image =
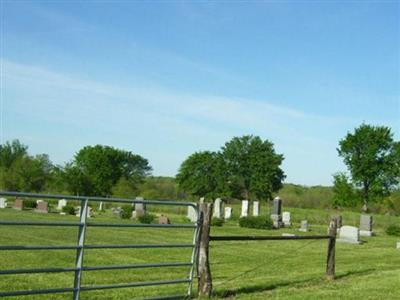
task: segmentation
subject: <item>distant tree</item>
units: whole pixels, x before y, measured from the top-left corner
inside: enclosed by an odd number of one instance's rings
[[[241,137],[236,137],[225,144],[222,148],[222,155],[226,169],[226,174],[232,196],[239,198],[243,197],[250,200],[268,200],[272,199],[272,194],[277,191],[282,187],[282,182],[285,177],[283,170],[280,167],[284,158],[282,154],[277,154],[274,149],[273,144],[267,140],[263,141],[259,136],[246,135]]]
[[[13,162],[17,160],[17,159],[28,155],[27,151],[28,147],[20,142],[17,138],[11,142],[7,141],[4,145],[0,145],[0,168],[2,168],[6,169],[10,168]]]
[[[344,207],[355,207],[359,202],[360,197],[358,192],[353,186],[348,177],[343,173],[338,173],[334,175],[333,198],[333,205],[335,208]]]
[[[113,197],[124,198],[134,198],[138,193],[138,187],[135,181],[130,180],[125,177],[122,176],[112,188],[112,195]]]
[[[201,197],[213,198],[217,196],[222,196],[226,193],[224,181],[226,181],[226,177],[223,176],[224,169],[222,156],[219,153],[207,151],[197,152],[189,156],[181,165],[177,175],[176,179],[181,188],[193,195]]]
[[[361,193],[363,205],[363,211],[368,211],[368,204],[372,201],[376,201],[384,196],[389,194],[390,190],[399,184],[400,170],[400,143],[393,140],[393,134],[390,128],[382,126],[374,126],[363,124],[355,129],[353,133],[349,133],[339,143],[338,153],[342,157],[350,172],[352,181],[357,188],[361,189]]]
[[[67,181],[68,189],[75,194],[87,195],[110,196],[113,186],[123,177],[128,180],[131,184],[135,183],[139,184],[151,171],[151,167],[148,163],[147,159],[133,153],[108,146],[98,145],[94,146],[87,146],[81,149],[75,156],[72,162],[66,165],[65,170],[65,177]]]

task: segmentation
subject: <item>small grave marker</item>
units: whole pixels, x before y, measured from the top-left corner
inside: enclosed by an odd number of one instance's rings
[[[37,200],[40,202],[37,202],[37,206],[35,210],[37,212],[44,213],[48,213],[49,209],[48,206],[48,202],[41,200]]]
[[[260,212],[260,202],[258,201],[254,201],[253,204],[253,216],[259,216]]]
[[[283,212],[282,215],[282,220],[285,227],[290,227],[291,225],[291,213],[289,212]]]
[[[63,207],[67,206],[67,200],[65,199],[60,199],[59,201],[58,199],[58,203],[57,208],[58,210],[62,210],[63,208]]]
[[[232,215],[232,207],[225,207],[225,211],[224,218],[226,219],[230,219]]]
[[[169,218],[163,215],[162,214],[159,218],[159,222],[158,223],[162,225],[166,225],[171,223],[170,222]]]
[[[14,204],[13,208],[18,210],[22,210],[23,208],[23,200],[17,198],[14,202]]]
[[[223,203],[221,199],[222,198],[217,198],[214,203],[214,207],[213,216],[215,218],[222,218]]]
[[[7,207],[7,199],[5,198],[0,198],[0,209],[3,209]]]
[[[247,200],[243,200],[242,203],[241,209],[241,213],[240,217],[247,217],[248,215],[249,201]]]
[[[302,220],[301,222],[301,226],[299,230],[299,231],[304,232],[308,232],[309,230],[309,224],[307,220]]]
[[[360,236],[367,236],[369,237],[373,235],[373,228],[372,230],[373,222],[373,217],[370,215],[361,215],[360,218]]]
[[[349,226],[343,226],[340,228],[339,235],[339,239],[337,239],[337,241],[342,242],[355,244],[359,244],[361,243],[359,237],[360,237],[359,230],[357,227]]]

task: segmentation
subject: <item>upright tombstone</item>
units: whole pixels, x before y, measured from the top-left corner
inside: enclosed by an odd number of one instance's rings
[[[40,203],[45,201],[40,199],[38,200],[36,200],[36,204],[38,205]]]
[[[242,203],[241,209],[241,213],[240,217],[246,217],[248,216],[249,202],[248,200],[243,200]]]
[[[397,242],[396,245],[396,249],[400,249],[400,242]]]
[[[190,221],[191,222],[195,223],[195,221],[196,223],[198,218],[195,208],[192,206],[188,206],[187,211],[187,217]]]
[[[104,207],[104,203],[102,200],[99,204],[99,211],[103,211]]]
[[[122,208],[120,207],[114,207],[112,208],[111,208],[113,215],[118,216],[116,217],[121,217],[122,215]]]
[[[230,219],[232,215],[232,207],[225,207],[224,216],[225,219]]]
[[[301,226],[299,230],[299,231],[304,232],[308,232],[309,230],[309,224],[307,220],[302,220],[301,222]]]
[[[162,214],[159,218],[159,220],[158,224],[162,225],[166,225],[170,224],[170,221],[168,217],[163,215]]]
[[[253,216],[259,216],[260,214],[260,202],[258,201],[254,201],[253,204]]]
[[[65,199],[60,199],[59,201],[58,199],[58,203],[57,208],[58,210],[62,210],[63,208],[63,207],[67,206],[67,200]]]
[[[42,200],[38,200],[37,206],[35,210],[37,212],[44,213],[48,213],[49,209],[48,204],[48,202]]]
[[[214,207],[213,216],[215,218],[222,218],[223,204],[223,202],[221,198],[217,198],[214,203]]]
[[[143,203],[135,203],[135,210],[133,214],[133,217],[137,217],[142,216],[146,214],[146,205]],[[136,201],[137,200],[143,201],[145,199],[142,197],[136,197]]]
[[[199,200],[199,203],[202,204],[205,202],[205,198],[203,197],[202,196]]]
[[[282,215],[282,220],[285,227],[290,227],[291,225],[291,213],[289,212],[283,212]]]
[[[349,226],[342,226],[339,231],[339,239],[337,239],[338,242],[342,242],[356,244],[360,244],[360,235],[359,230],[357,227]]]
[[[24,206],[23,205],[23,200],[22,200],[18,198],[14,201],[14,205],[13,208],[18,210],[22,210]]]
[[[272,221],[275,228],[279,228],[283,226],[282,219],[281,211],[282,205],[282,199],[281,201],[280,197],[276,197],[273,201],[273,206],[271,216]]]
[[[0,209],[3,209],[7,207],[7,199],[5,198],[0,198]]]
[[[370,215],[361,215],[360,218],[360,236],[367,236],[369,237],[373,235],[373,228],[372,230],[373,224],[373,217]]]

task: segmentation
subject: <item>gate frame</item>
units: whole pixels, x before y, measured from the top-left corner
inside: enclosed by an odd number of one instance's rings
[[[9,250],[76,250],[75,268],[52,268],[18,269],[0,270],[0,275],[70,272],[75,272],[73,288],[61,288],[0,292],[0,297],[9,296],[16,296],[60,293],[73,292],[73,300],[79,300],[81,291],[97,290],[119,288],[152,286],[185,283],[188,283],[188,289],[186,295],[179,295],[169,296],[168,299],[192,298],[192,288],[198,255],[200,232],[200,227],[202,223],[202,219],[199,212],[199,205],[196,203],[165,200],[149,200],[118,198],[90,197],[81,196],[53,195],[0,191],[0,196],[28,198],[57,199],[63,199],[76,201],[80,201],[81,205],[80,216],[79,222],[54,222],[18,221],[0,221],[0,225],[9,226],[45,226],[78,227],[77,246],[68,245],[62,246],[41,245],[31,246],[0,245],[0,251]],[[87,222],[88,205],[89,201],[98,202],[110,202],[134,204],[157,205],[163,205],[193,207],[197,215],[197,222],[191,224],[125,224],[98,222]],[[86,227],[120,227],[143,228],[194,228],[192,244],[131,244],[117,245],[113,244],[109,245],[102,244],[90,245],[85,244]],[[88,266],[83,266],[84,256],[84,249],[120,249],[122,248],[128,249],[139,248],[192,248],[192,252],[190,262],[155,263],[145,264]],[[144,268],[181,267],[184,266],[190,266],[190,270],[187,279],[165,280],[146,282],[137,282],[122,284],[99,285],[81,286],[81,279],[84,271],[105,270],[134,269]],[[157,298],[150,299],[166,299],[165,296]]]

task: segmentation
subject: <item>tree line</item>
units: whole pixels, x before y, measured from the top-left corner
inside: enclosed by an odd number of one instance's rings
[[[193,200],[204,197],[210,201],[218,197],[229,199],[243,199],[265,201],[272,199],[278,192],[289,197],[288,202],[296,206],[310,207],[311,202],[314,207],[326,207],[328,198],[331,206],[336,208],[351,207],[360,207],[366,212],[371,205],[384,205],[388,207],[397,207],[397,199],[400,177],[400,141],[395,141],[391,129],[387,127],[362,124],[340,140],[337,150],[347,167],[347,171],[334,174],[333,187],[328,189],[318,188],[309,193],[309,188],[286,184],[282,191],[283,183],[286,176],[281,167],[284,158],[283,154],[276,153],[272,142],[253,135],[246,135],[233,138],[222,146],[219,151],[203,151],[193,153],[183,161],[175,178],[151,176],[152,168],[147,159],[133,152],[102,145],[88,146],[82,148],[76,153],[71,161],[62,166],[53,164],[46,153],[33,156],[28,153],[28,147],[17,140],[6,142],[0,146],[0,186],[2,190],[31,192],[64,193],[79,195],[131,198],[138,195],[154,199],[180,199]]]

